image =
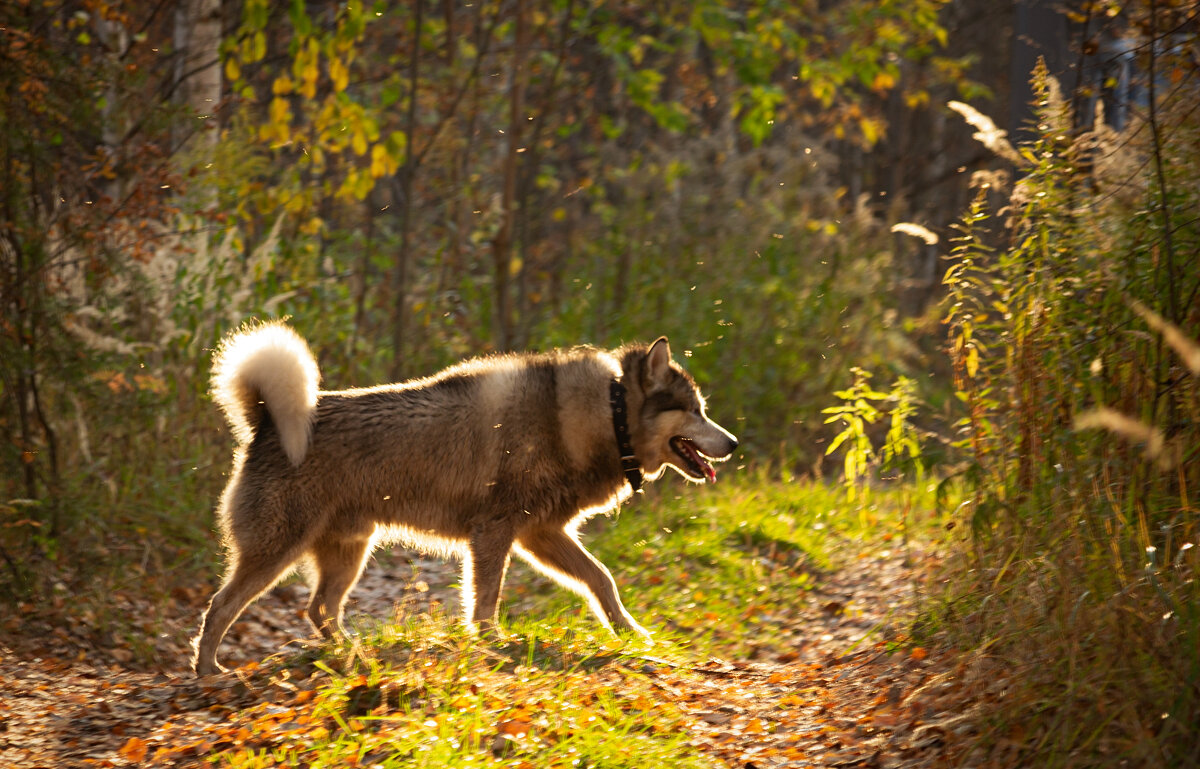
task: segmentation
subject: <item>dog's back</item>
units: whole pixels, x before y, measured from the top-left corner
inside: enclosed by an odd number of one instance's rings
[[[479,515],[495,516],[498,510],[562,525],[582,509],[610,504],[619,484],[619,457],[611,448],[611,422],[607,400],[607,385],[619,369],[610,355],[590,348],[532,356],[500,356],[467,362],[433,377],[404,384],[319,393],[312,420],[311,439],[301,466],[291,464],[275,419],[264,420],[245,452],[242,481],[270,490],[270,497],[287,499],[304,520],[294,521],[293,527],[348,530],[384,525],[414,544],[429,544],[430,537],[464,541]],[[221,513],[250,520],[232,522],[235,528],[254,526],[262,511],[234,507]]]

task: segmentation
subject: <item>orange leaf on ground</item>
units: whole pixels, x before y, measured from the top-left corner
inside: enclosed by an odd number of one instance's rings
[[[530,721],[518,719],[509,719],[498,724],[497,728],[499,735],[521,736],[529,733],[532,728],[532,724]]]
[[[131,762],[139,763],[145,759],[148,751],[148,745],[145,740],[135,737],[131,737],[119,750],[120,756]]]

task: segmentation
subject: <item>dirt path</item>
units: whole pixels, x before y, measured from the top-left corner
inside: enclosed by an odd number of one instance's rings
[[[793,645],[766,651],[753,660],[709,660],[687,667],[647,663],[643,668],[658,690],[685,715],[691,742],[721,765],[741,767],[930,767],[959,765],[969,689],[983,687],[982,671],[954,668],[952,660],[917,649],[889,652],[874,632],[898,616],[911,599],[912,569],[899,554],[884,551],[860,557],[854,567],[829,576],[821,588],[806,596],[793,616],[758,618],[796,628]],[[272,698],[273,693],[231,677],[198,681],[185,673],[186,648],[179,647],[170,673],[131,672],[116,662],[98,665],[0,648],[0,767],[60,767],[152,765],[156,746],[168,743],[174,734],[196,734],[222,722],[239,709]],[[454,566],[437,561],[390,556],[371,565],[355,592],[348,612],[380,617],[428,611],[434,603],[444,603],[446,612],[456,611]],[[232,630],[222,649],[226,665],[264,659],[288,644],[303,644],[309,632],[301,614],[308,594],[299,584],[280,588],[254,604]],[[163,765],[202,765],[202,756],[175,752]]]

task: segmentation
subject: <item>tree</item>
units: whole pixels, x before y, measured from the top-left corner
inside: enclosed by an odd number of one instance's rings
[[[64,440],[64,426],[84,417],[90,398],[136,386],[114,364],[114,355],[128,363],[133,348],[122,339],[125,331],[136,335],[140,308],[145,306],[138,267],[149,258],[167,220],[175,214],[184,170],[172,164],[180,134],[174,133],[172,94],[184,92],[213,115],[220,82],[211,83],[216,61],[212,48],[217,2],[188,5],[190,22],[200,22],[179,68],[172,67],[170,7],[135,0],[99,5],[71,0],[8,3],[0,11],[5,44],[0,50],[0,163],[5,175],[0,209],[0,493],[44,501],[45,521],[52,535],[60,530],[62,467],[92,460],[87,441]],[[196,63],[207,45],[208,66]]]

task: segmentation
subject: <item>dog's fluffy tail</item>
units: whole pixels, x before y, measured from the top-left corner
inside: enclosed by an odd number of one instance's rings
[[[212,377],[212,396],[224,413],[237,440],[244,445],[252,440],[259,426],[259,403],[265,404],[280,436],[282,447],[293,465],[300,465],[308,451],[320,377],[317,364],[306,342],[290,328],[277,321],[256,325],[244,326],[224,340],[215,353]]]

